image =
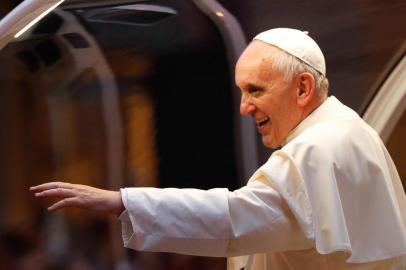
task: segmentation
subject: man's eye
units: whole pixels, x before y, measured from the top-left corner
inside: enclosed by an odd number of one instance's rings
[[[259,96],[262,91],[261,90],[261,89],[256,88],[252,88],[248,90],[248,93],[253,96],[255,97]]]

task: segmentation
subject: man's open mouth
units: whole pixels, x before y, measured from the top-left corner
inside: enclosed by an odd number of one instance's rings
[[[260,127],[267,123],[270,119],[268,118],[270,117],[266,117],[262,119],[256,121],[257,126]]]

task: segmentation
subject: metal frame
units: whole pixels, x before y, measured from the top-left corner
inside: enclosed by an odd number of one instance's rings
[[[405,54],[406,44],[405,42],[401,48],[401,54],[400,59],[397,64],[379,89],[363,116],[363,119],[376,130],[384,142],[386,142],[400,118],[405,111],[406,107],[406,56]]]
[[[5,16],[0,22],[0,50],[4,47],[15,38],[14,36],[27,25],[46,11],[57,4],[61,0],[25,0]]]

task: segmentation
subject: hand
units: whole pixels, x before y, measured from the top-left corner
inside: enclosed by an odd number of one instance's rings
[[[120,192],[100,189],[89,186],[77,184],[73,184],[62,182],[50,182],[29,188],[33,192],[35,197],[54,198],[61,199],[47,208],[49,211],[53,211],[67,207],[77,207],[108,214],[114,214],[119,215],[124,209]]]

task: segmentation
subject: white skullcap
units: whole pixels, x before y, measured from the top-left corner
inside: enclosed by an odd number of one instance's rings
[[[325,60],[323,54],[321,50],[315,41],[309,36],[307,32],[302,31],[294,29],[286,28],[275,28],[263,32],[255,36],[254,40],[260,40],[266,43],[273,45],[294,56],[298,58],[312,67],[318,71],[325,76],[326,72]]]

